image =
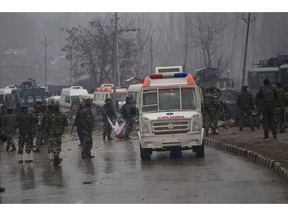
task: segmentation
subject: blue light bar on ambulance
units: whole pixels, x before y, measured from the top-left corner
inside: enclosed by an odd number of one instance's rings
[[[176,73],[172,74],[152,74],[149,76],[151,79],[155,79],[168,78],[179,78],[186,77],[187,75],[187,73]]]

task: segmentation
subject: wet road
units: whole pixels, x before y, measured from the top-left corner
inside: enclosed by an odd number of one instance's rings
[[[169,158],[169,152],[153,152],[151,161],[141,161],[139,153],[139,145],[137,140],[127,141],[104,141],[97,139],[102,135],[95,133],[94,140],[93,153],[96,157],[90,160],[81,160],[76,134],[65,134],[61,157],[63,161],[60,167],[54,168],[53,163],[48,161],[45,145],[40,153],[34,153],[34,162],[30,164],[17,164],[17,154],[5,152],[5,148],[1,145],[1,186],[6,187],[6,192],[0,194],[2,203],[119,203],[123,204],[138,203],[234,203],[288,203],[288,184],[277,176],[270,170],[247,161],[243,158],[207,147],[205,158],[196,158],[192,150],[184,151],[181,158]]]

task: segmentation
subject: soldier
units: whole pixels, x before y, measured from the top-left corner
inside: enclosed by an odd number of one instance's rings
[[[126,102],[121,108],[121,114],[123,119],[125,120],[126,124],[125,132],[124,136],[124,140],[130,140],[131,138],[130,139],[129,135],[133,128],[133,115],[134,115],[133,111],[137,109],[136,108],[132,106],[131,102],[131,98],[130,97],[126,97]]]
[[[242,85],[242,90],[240,94],[237,99],[237,105],[239,106],[240,110],[240,117],[239,121],[240,131],[243,131],[244,122],[244,118],[246,114],[249,120],[249,124],[251,128],[251,131],[255,131],[254,126],[252,115],[252,111],[254,108],[254,104],[252,95],[248,92],[248,87],[244,85],[243,87]]]
[[[0,135],[1,139],[0,140],[0,144],[2,144],[7,140],[7,136],[5,135],[3,130],[1,120],[3,115],[4,116],[6,114],[7,110],[5,105],[2,105],[0,108],[1,108],[0,111]]]
[[[111,98],[107,98],[105,101],[105,105],[104,103],[102,112],[103,126],[103,140],[105,140],[107,135],[107,139],[109,140],[113,140],[111,136],[112,129],[111,126],[108,121],[108,116],[111,121],[114,121],[112,120],[116,119],[116,115],[114,107],[113,107]]]
[[[91,151],[93,144],[92,133],[93,129],[95,126],[93,115],[91,111],[91,109],[92,103],[90,99],[86,99],[84,102],[84,106],[82,110],[80,111],[79,116],[80,121],[83,128],[83,142],[81,156],[82,154],[82,159],[88,159],[93,158],[95,157],[91,155]]]
[[[46,130],[47,126],[48,119],[49,119],[53,111],[54,107],[54,105],[49,103],[48,108],[44,113],[43,118],[41,124],[42,129],[43,127],[43,134],[46,145],[47,143],[47,148],[49,156],[49,160],[51,161],[54,160],[54,155],[52,151],[51,144],[49,138],[48,131]]]
[[[82,146],[83,144],[83,128],[81,124],[80,118],[80,114],[81,110],[85,107],[84,106],[81,102],[78,107],[78,109],[76,113],[75,119],[73,124],[72,129],[73,131],[73,129],[76,125],[77,130],[77,134],[79,138],[80,142],[79,146]]]
[[[20,113],[17,117],[17,122],[16,124],[19,129],[19,134],[18,153],[18,157],[19,155],[18,161],[19,163],[23,163],[23,155],[24,145],[25,147],[25,151],[28,155],[25,159],[26,162],[32,162],[33,160],[31,153],[33,145],[33,128],[36,123],[37,123],[37,119],[32,113],[28,113],[28,106],[22,105]]]
[[[265,79],[264,81],[264,85],[257,94],[257,100],[259,101],[263,118],[264,138],[265,139],[269,138],[269,128],[271,129],[273,136],[273,138],[277,138],[277,131],[275,123],[275,106],[274,102],[278,100],[276,89],[273,88],[270,83],[269,79]]]
[[[220,134],[217,132],[218,118],[218,96],[215,92],[213,87],[206,90],[204,94],[204,121],[205,135],[208,136],[209,132],[210,127],[212,131],[212,134]]]
[[[44,104],[37,102],[34,107],[35,115],[38,121],[37,120],[36,129],[36,141],[35,150],[34,148],[33,152],[40,152],[40,148],[44,143],[45,142],[44,138],[45,138],[44,134],[45,132],[42,124],[43,122],[44,113],[46,108]]]
[[[66,117],[66,116],[61,113],[58,105],[53,105],[52,111],[49,116],[46,123],[45,124],[47,132],[49,136],[49,140],[53,154],[54,158],[54,166],[58,166],[61,162],[61,160],[59,157],[61,150],[62,139],[61,138],[64,132],[66,126],[68,126],[68,121]]]
[[[6,150],[9,151],[14,152],[16,149],[14,140],[16,125],[16,116],[13,112],[13,108],[12,107],[8,107],[7,110],[7,114],[3,115],[1,120],[4,133],[7,137],[7,145]],[[11,146],[11,151],[10,149]]]
[[[276,88],[278,99],[276,102],[275,107],[275,120],[276,128],[277,128],[279,133],[283,133],[285,132],[284,127],[285,115],[285,111],[286,105],[288,101],[287,100],[287,95],[283,89],[282,87],[282,83],[278,82],[280,83],[277,83],[277,88]]]

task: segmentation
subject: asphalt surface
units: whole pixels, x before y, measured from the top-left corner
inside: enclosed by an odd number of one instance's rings
[[[169,152],[154,152],[150,161],[140,161],[139,146],[136,136],[132,141],[124,141],[115,139],[111,141],[100,140],[101,134],[94,132],[94,145],[92,151],[96,158],[89,160],[82,160],[80,154],[81,150],[75,133],[68,133],[63,136],[63,144],[61,156],[63,160],[60,166],[56,168],[48,159],[47,148],[43,145],[41,153],[34,153],[34,163],[17,164],[17,154],[8,152],[1,145],[1,159],[0,163],[1,173],[1,186],[6,188],[6,192],[0,194],[2,203],[50,203],[54,204],[79,203],[138,204],[168,204],[175,203],[194,204],[198,203],[205,204],[237,203],[242,204],[258,203],[262,204],[273,203],[288,203],[288,184],[275,174],[259,165],[250,162],[241,157],[209,147],[205,149],[205,158],[197,158],[191,150],[182,152],[181,156],[177,158],[171,158]]]

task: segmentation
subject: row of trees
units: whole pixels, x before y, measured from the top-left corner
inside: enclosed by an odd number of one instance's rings
[[[197,69],[205,67],[212,67],[219,68],[220,75],[225,75],[229,69],[231,78],[234,78],[236,82],[241,81],[244,52],[246,25],[241,18],[246,13],[124,13],[120,13],[118,37],[119,50],[118,52],[119,60],[120,80],[122,81],[133,76],[140,77],[152,72],[155,66],[182,65],[187,72],[193,72]],[[96,86],[100,85],[103,81],[114,82],[113,67],[115,42],[114,38],[115,30],[114,14],[109,13],[99,18],[95,18],[86,26],[80,26],[65,30],[68,35],[64,49],[66,53],[66,58],[73,61],[73,72],[75,78],[86,74],[90,76]],[[286,28],[288,13],[257,13],[255,22],[250,26],[250,32],[247,62],[247,70],[255,62],[261,59],[266,59],[283,53],[287,50],[286,39],[287,33]],[[153,36],[153,44],[151,39]]]
[[[115,61],[115,18],[112,14],[108,14],[103,17],[95,19],[89,22],[88,26],[82,26],[74,27],[71,29],[61,29],[69,35],[66,39],[67,44],[61,50],[66,52],[66,58],[73,63],[72,64],[73,77],[76,78],[83,77],[83,75],[88,75],[95,86],[100,86],[104,81],[113,83],[116,78],[113,69]],[[141,71],[146,71],[149,64],[149,38],[152,32],[151,27],[145,20],[141,19],[136,20],[133,16],[124,14],[118,22],[117,28],[118,38],[118,52],[120,76],[120,83],[123,84],[125,79],[135,76],[137,77],[141,76]]]

